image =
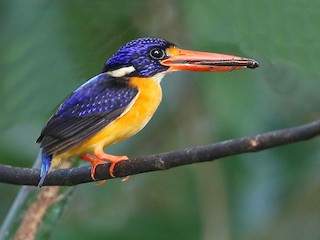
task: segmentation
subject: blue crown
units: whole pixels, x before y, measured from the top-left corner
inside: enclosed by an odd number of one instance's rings
[[[160,60],[153,58],[150,54],[150,50],[157,48],[165,50],[167,48],[175,45],[163,39],[155,38],[139,38],[128,43],[122,47],[106,62],[104,67],[103,72],[107,72],[116,70],[124,67],[128,67],[133,66],[135,70],[127,75],[129,77],[137,76],[138,77],[150,77],[154,75],[159,72],[162,72],[168,69],[168,67],[161,65]]]

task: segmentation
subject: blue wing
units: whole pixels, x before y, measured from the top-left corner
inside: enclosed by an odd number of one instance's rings
[[[60,154],[84,142],[89,139],[121,115],[134,99],[138,92],[137,88],[129,86],[128,80],[121,78],[114,78],[104,73],[93,78],[81,86],[68,97],[60,106],[52,117],[51,117],[42,131],[40,136],[37,141],[45,154]]]

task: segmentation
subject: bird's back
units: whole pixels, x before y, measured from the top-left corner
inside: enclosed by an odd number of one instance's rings
[[[81,86],[68,97],[60,106],[53,116],[51,117],[42,131],[38,141],[45,154],[60,154],[81,144],[89,139],[103,129],[120,116],[126,110],[138,93],[138,89],[134,86],[130,86],[126,79],[118,78],[113,78],[106,74],[100,74]]]

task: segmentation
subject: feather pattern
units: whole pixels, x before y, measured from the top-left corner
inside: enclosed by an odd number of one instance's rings
[[[60,154],[84,142],[90,138],[120,116],[135,98],[138,92],[137,88],[130,86],[125,78],[114,78],[107,74],[103,73],[93,78],[81,86],[68,97],[60,106],[54,115],[50,118],[37,141],[45,154]]]

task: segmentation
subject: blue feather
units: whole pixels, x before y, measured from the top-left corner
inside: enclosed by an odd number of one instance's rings
[[[166,71],[169,67],[160,64],[159,60],[154,59],[150,57],[149,52],[154,48],[158,48],[165,49],[171,46],[175,45],[163,39],[155,38],[139,38],[128,43],[122,47],[106,62],[104,67],[103,72],[107,72],[127,66],[133,66],[136,70],[128,75],[133,78],[134,76],[141,77],[153,77],[156,73]]]
[[[50,169],[52,157],[52,155],[48,155],[42,152],[41,154],[42,164],[41,168],[40,177],[41,177],[39,183],[38,182],[38,187],[40,187],[42,186],[47,175]]]
[[[137,94],[137,90],[128,86],[127,80],[113,78],[106,74],[99,74],[88,81],[82,85],[69,96],[60,106],[54,115],[54,117],[66,118],[75,117],[81,117],[91,115],[103,114],[127,106]]]

